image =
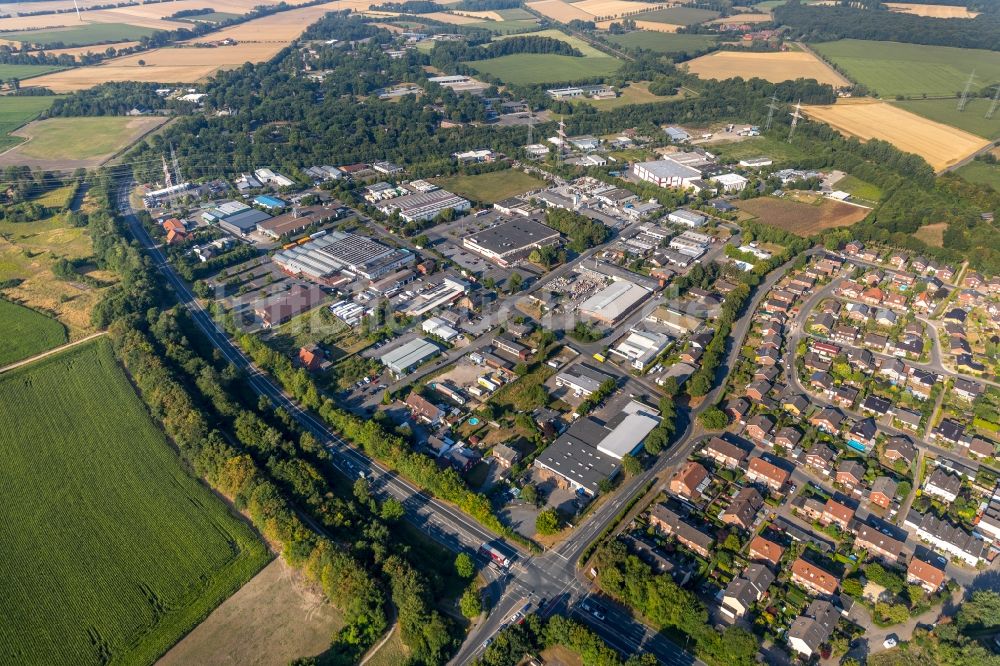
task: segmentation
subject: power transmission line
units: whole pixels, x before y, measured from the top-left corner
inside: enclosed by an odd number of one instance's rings
[[[995,94],[990,107],[985,116],[986,119],[992,119],[995,112],[1000,104],[1000,84],[997,84]]]
[[[967,102],[969,93],[974,80],[976,70],[974,68],[966,84],[956,109],[961,112],[965,109]]]
[[[765,124],[764,130],[766,131],[771,128],[774,112],[776,110],[781,107],[777,103],[776,95],[772,95],[772,97],[768,106],[769,112]]]
[[[790,130],[788,137],[788,142],[790,142],[793,136],[799,120],[803,117],[801,113],[801,103],[799,100],[796,104],[795,110],[791,113],[792,119]]]

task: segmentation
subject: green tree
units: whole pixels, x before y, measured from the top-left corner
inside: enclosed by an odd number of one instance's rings
[[[698,417],[699,422],[707,429],[712,430],[720,430],[724,429],[728,426],[729,422],[728,418],[724,412],[716,406],[710,406],[703,411]]]
[[[468,579],[472,577],[475,573],[475,564],[469,553],[461,552],[456,556],[454,564],[456,572],[460,577]]]
[[[521,499],[530,504],[537,505],[538,497],[537,488],[531,484],[525,484],[521,489]]]
[[[1000,594],[990,590],[983,590],[973,593],[972,597],[960,606],[957,616],[957,622],[960,629],[964,629],[970,626],[985,629],[1000,626]]]
[[[388,498],[382,503],[380,513],[382,518],[388,522],[396,522],[404,516],[405,510],[401,502],[394,498]]]
[[[638,475],[642,470],[642,466],[639,460],[634,456],[630,454],[626,454],[621,458],[622,467],[626,475],[630,477]]]
[[[523,285],[524,279],[518,272],[514,272],[509,278],[507,283],[509,292],[513,294],[519,292]]]
[[[479,616],[483,611],[483,605],[481,595],[474,582],[464,591],[459,601],[460,610],[466,618],[473,619]]]
[[[558,514],[554,509],[550,508],[540,512],[536,518],[536,531],[542,535],[549,535],[554,534],[559,531],[561,522]]]
[[[647,436],[644,442],[644,450],[651,455],[658,455],[667,444],[669,437],[666,430],[662,426],[653,429]]]

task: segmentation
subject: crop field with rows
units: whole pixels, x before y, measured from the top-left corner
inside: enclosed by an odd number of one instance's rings
[[[0,376],[0,455],[4,459],[3,500],[0,504],[0,557],[4,563],[0,601],[0,662],[15,664],[150,664],[270,561],[268,550],[248,525],[231,513],[226,505],[186,471],[120,368],[106,340],[85,344]]]

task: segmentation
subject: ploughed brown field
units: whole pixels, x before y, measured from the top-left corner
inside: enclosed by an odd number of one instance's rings
[[[735,202],[738,208],[763,223],[806,237],[834,228],[849,226],[865,218],[871,209],[820,197],[816,197],[813,203],[794,200],[790,194],[788,198],[765,197]],[[813,197],[803,197],[807,200]]]

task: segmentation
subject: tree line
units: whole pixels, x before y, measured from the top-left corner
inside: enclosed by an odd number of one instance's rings
[[[973,19],[946,19],[926,17],[879,8],[869,9],[842,5],[832,6],[805,5],[798,0],[792,0],[773,9],[774,22],[789,28],[788,38],[820,42],[848,38],[995,50],[1000,50],[1000,14],[993,3],[994,12],[985,12]]]

